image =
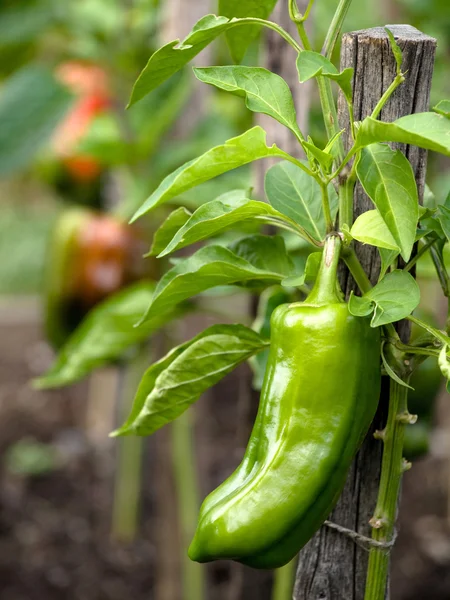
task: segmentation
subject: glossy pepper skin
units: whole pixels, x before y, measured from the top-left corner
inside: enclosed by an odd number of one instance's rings
[[[372,421],[378,402],[380,387],[380,333],[371,327],[368,319],[353,317],[337,291],[336,272],[339,256],[340,240],[332,236],[327,241],[320,271],[315,287],[304,303],[283,304],[274,311],[271,321],[271,345],[258,414],[246,454],[236,472],[206,499],[201,508],[198,527],[188,555],[199,562],[229,558],[257,568],[277,568],[289,562],[312,536],[329,514],[341,493],[350,464]]]

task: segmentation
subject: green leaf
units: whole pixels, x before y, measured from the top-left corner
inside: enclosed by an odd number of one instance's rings
[[[129,106],[133,105],[186,65],[210,43],[231,25],[229,19],[212,15],[207,15],[198,21],[182,43],[178,40],[170,42],[155,52],[151,57],[135,83],[130,100]]]
[[[435,195],[434,193],[429,186],[425,183],[423,198],[423,203],[424,207],[429,208],[436,208],[437,204]],[[420,206],[419,209],[420,211]]]
[[[277,0],[219,0],[219,13],[230,18],[254,17],[267,20],[275,7]],[[226,37],[232,58],[236,63],[240,63],[244,57],[248,47],[254,38],[257,36],[259,28],[254,26],[241,26],[226,32]]]
[[[58,355],[54,364],[49,371],[35,382],[37,387],[44,388],[65,386],[81,379],[96,368],[121,358],[127,349],[148,339],[151,334],[171,320],[178,318],[186,312],[186,307],[168,307],[151,316],[141,328],[135,328],[136,322],[147,308],[152,298],[155,284],[146,282],[133,285],[109,298],[91,311],[71,336]]]
[[[297,62],[297,68],[300,82],[303,83],[314,77],[320,76],[324,76],[337,82],[347,99],[352,100],[352,82],[354,70],[351,68],[347,68],[340,72],[338,70],[329,59],[319,53],[312,51],[303,51],[298,55]]]
[[[450,120],[443,116],[432,112],[426,112],[409,115],[401,118],[392,123],[385,123],[369,117],[363,120],[358,130],[354,150],[367,146],[375,142],[396,142],[414,145],[450,156]]]
[[[365,244],[369,244],[390,250],[395,250],[397,254],[400,250],[392,235],[378,210],[369,210],[358,217],[351,228],[350,233],[353,238]]]
[[[211,149],[199,157],[186,163],[165,178],[159,186],[134,215],[131,221],[134,221],[154,208],[180,194],[217,176],[236,168],[262,158],[273,156],[287,156],[274,145],[270,148],[266,144],[266,133],[261,127],[257,126],[239,136],[231,139],[223,144]]]
[[[301,143],[306,152],[309,152],[316,161],[324,168],[326,172],[329,172],[332,166],[334,160],[333,155],[317,147],[314,143],[312,139],[308,135],[308,141]]]
[[[444,205],[440,205],[438,213],[438,220],[447,239],[450,241],[450,208]]]
[[[254,234],[240,239],[230,244],[229,249],[239,257],[249,262],[255,267],[264,271],[269,271],[283,275],[282,279],[292,274],[293,266],[291,259],[287,253],[284,238],[278,235],[272,236],[258,234]]]
[[[324,147],[324,152],[333,154],[334,149],[336,143],[346,130],[345,129],[341,129],[330,138],[325,148]]]
[[[45,2],[33,3],[24,2],[22,3],[8,3],[12,6],[7,7],[5,2],[1,8],[0,33],[1,46],[5,46],[10,45],[17,48],[18,44],[26,44],[34,40],[38,36],[43,34],[47,28],[57,21],[58,11],[55,4]]]
[[[384,351],[384,347],[385,343],[383,343],[381,349],[381,354],[382,362],[388,376],[395,381],[400,385],[409,389],[414,390],[412,387],[405,382],[399,377],[391,366],[386,358]]]
[[[220,246],[209,246],[202,248],[186,259],[177,261],[176,265],[164,275],[158,283],[151,303],[141,321],[144,322],[162,310],[166,310],[184,300],[213,287],[245,282],[278,283],[291,273],[285,269],[281,272],[270,270],[272,265],[284,267],[288,259],[282,238],[263,236],[253,236],[267,238],[267,254],[271,261],[267,269],[262,263],[264,259],[258,252],[261,248],[250,248],[246,253],[246,258],[242,258],[238,253],[243,251],[242,246],[235,245],[233,250]],[[248,259],[254,259],[256,265],[251,263]],[[268,252],[269,248],[273,252],[271,257]],[[282,259],[278,256],[282,252]]]
[[[401,75],[401,68],[403,60],[403,54],[401,49],[397,43],[394,36],[390,30],[385,26],[385,30],[388,36],[391,48],[396,62],[397,70],[397,75]]]
[[[389,273],[367,293],[362,297],[366,300],[371,300],[375,306],[374,314],[370,326],[375,327],[398,321],[409,316],[418,305],[420,301],[420,292],[418,284],[408,272],[400,270],[396,270]]]
[[[270,116],[289,129],[297,136],[301,135],[296,119],[296,112],[292,94],[288,85],[282,77],[263,68],[240,66],[224,66],[220,67],[194,68],[194,73],[199,80],[246,99],[246,105],[249,110],[258,113],[262,113]]]
[[[411,165],[405,156],[399,151],[394,151],[386,145],[378,144],[373,144],[363,149],[357,168],[357,175],[364,189],[376,206],[389,229],[396,243],[401,250],[402,257],[408,262],[414,244],[418,218],[418,197],[416,184]]]
[[[354,316],[361,317],[365,317],[370,315],[374,311],[375,305],[373,301],[365,296],[361,297],[354,295],[353,291],[352,291],[349,298],[348,304],[349,312]]]
[[[326,226],[322,209],[322,198],[320,186],[313,178],[293,164],[282,160],[267,171],[265,179],[265,191],[268,199],[273,207],[287,216],[304,228],[312,237],[319,241],[323,239],[326,233]],[[338,204],[337,196],[334,188],[330,183],[329,190],[332,218],[336,215]]]
[[[162,257],[184,247],[211,237],[247,220],[257,219],[267,223],[273,223],[274,218],[287,222],[291,221],[267,203],[243,198],[228,200],[214,200],[199,207],[184,225],[178,230],[165,248],[160,253],[158,257]]]
[[[188,101],[192,91],[192,79],[187,69],[183,69],[168,79],[142,101],[132,107],[127,115],[129,126],[133,131],[129,133],[135,141],[137,155],[136,159],[148,160],[159,148],[161,140],[179,116]],[[127,140],[125,147],[129,150],[122,163],[130,159],[129,145],[131,140]],[[123,137],[119,129],[119,135],[115,137],[115,142]]]
[[[381,269],[379,279],[380,281],[384,277],[387,271],[394,261],[399,254],[399,252],[394,250],[390,250],[383,248],[378,247],[378,250],[380,255],[381,261]]]
[[[150,251],[147,256],[156,256],[163,251],[183,225],[189,220],[192,215],[192,213],[183,207],[179,207],[179,208],[170,213],[170,214],[154,234],[153,241]]]
[[[322,256],[322,252],[312,252],[307,258],[305,268],[303,274],[299,275],[295,275],[284,279],[281,283],[283,287],[298,287],[302,286],[306,282],[311,282],[315,280],[318,274]]]
[[[444,116],[445,117],[450,118],[450,100],[441,100],[437,105],[433,107],[433,111],[437,112],[439,114]]]
[[[208,389],[214,385],[241,363],[268,346],[269,342],[254,331],[241,325],[214,325],[191,340],[174,349],[165,357],[150,367],[144,375],[138,388],[130,416],[122,427],[111,434],[112,436],[133,435],[145,436],[149,435],[175,419],[186,410]]]
[[[39,150],[46,144],[57,126],[67,112],[72,102],[72,96],[66,88],[56,81],[51,72],[41,67],[33,66],[27,66],[14,74],[2,85],[0,97],[0,120],[1,124],[0,135],[0,176],[10,175],[29,166]]]

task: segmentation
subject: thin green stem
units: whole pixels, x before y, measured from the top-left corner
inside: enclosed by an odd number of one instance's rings
[[[351,274],[355,280],[362,293],[368,292],[372,287],[372,285],[357,256],[354,249],[350,247],[343,250],[342,257],[349,270]]]
[[[444,296],[448,298],[450,297],[450,279],[445,265],[443,260],[442,253],[435,248],[431,247],[430,253],[441,285]]]
[[[192,431],[192,426],[189,412],[186,412],[172,423],[172,445],[173,465],[181,530],[181,548],[187,548],[194,534],[199,504],[199,498]],[[182,565],[183,591],[183,600],[203,600],[205,596],[204,583],[204,577],[205,573],[203,565],[192,562],[184,551]]]
[[[281,150],[280,151],[279,156],[284,158],[286,160],[294,164],[310,176],[314,178],[319,184],[320,182],[320,176],[316,173],[306,167],[305,164],[300,161],[291,155]]]
[[[443,333],[439,330],[431,326],[425,322],[411,315],[405,318],[414,323],[429,333],[435,338],[439,340],[443,344],[450,345],[450,337]]]
[[[309,0],[307,7],[304,13],[301,13],[298,8],[297,1],[295,0],[289,0],[289,7],[288,7],[290,19],[297,24],[305,22],[309,17],[311,11],[313,7],[315,0]]]
[[[410,260],[403,270],[406,271],[410,271],[413,267],[418,261],[428,250],[432,245],[436,243],[437,239],[438,238],[432,238],[425,243],[421,244],[419,249],[415,256]]]
[[[352,147],[344,158],[339,166],[328,178],[328,182],[330,182],[334,180],[342,171],[346,166],[350,160],[354,157],[358,150],[356,147]]]
[[[324,122],[328,138],[330,139],[340,132],[336,106],[331,87],[331,81],[327,78],[323,76],[317,76],[317,81]],[[336,141],[337,155],[337,161],[339,162],[344,159],[344,147],[342,138],[340,138]]]
[[[312,49],[304,24],[308,17],[314,3],[314,0],[310,0],[308,4],[307,8],[304,14],[300,13],[297,4],[296,0],[289,0],[289,13],[290,19],[295,23],[301,41],[305,50],[310,50]]]
[[[388,542],[392,540],[395,530],[395,524],[402,474],[409,466],[403,458],[403,444],[405,424],[403,416],[407,414],[407,399],[408,389],[391,379],[388,418],[386,427],[379,435],[384,444],[380,483],[377,502],[374,514],[370,522],[373,529],[372,539],[381,542]],[[390,558],[389,549],[377,547],[372,547],[370,551],[365,593],[364,600],[385,600]]]
[[[237,26],[252,24],[257,25],[271,29],[275,31],[284,39],[299,53],[303,51],[303,49],[291,35],[280,26],[274,22],[261,19],[254,17],[249,17],[245,18],[241,18],[238,22],[229,24],[229,28]]]
[[[346,101],[348,109],[350,125],[350,128],[353,141],[357,140],[356,139],[356,131],[354,118],[354,114],[353,101],[349,100],[346,96]]]
[[[309,233],[304,229],[297,225],[291,225],[288,223],[274,217],[273,218],[265,216],[254,216],[255,220],[260,220],[266,223],[273,225],[291,232],[295,233],[307,241],[311,244],[318,248],[322,248],[323,244],[309,235]]]
[[[356,173],[355,162],[349,174],[344,181],[339,187],[339,225],[341,229],[345,225],[351,227],[353,220],[353,211],[354,189],[356,181]]]
[[[324,122],[328,138],[330,139],[339,132],[339,127],[336,106],[332,91],[331,82],[327,77],[318,76],[317,81]],[[310,2],[304,16],[298,12],[296,2],[290,0],[289,5],[289,12],[291,20],[296,24],[299,35],[305,50],[311,50],[312,47],[304,26],[304,22],[309,14],[313,3]],[[340,161],[344,158],[344,148],[342,139],[337,139],[337,160]]]
[[[429,356],[433,356],[438,357],[440,354],[440,350],[431,348],[432,347],[426,347],[412,346],[405,344],[400,343],[402,342],[394,342],[395,347],[406,354],[417,355]]]
[[[345,18],[352,2],[352,0],[341,0],[334,15],[326,36],[322,51],[322,53],[329,59],[332,55],[333,51],[342,29]]]
[[[334,225],[331,214],[330,206],[327,182],[321,181],[320,185],[321,189],[322,199],[322,207],[325,220],[327,233],[329,233],[334,230]]]
[[[131,436],[120,438],[118,442],[118,451],[116,475],[114,486],[114,496],[112,513],[111,534],[112,538],[124,542],[131,542],[135,538],[138,527],[141,491],[142,460],[143,438]],[[144,345],[133,360],[123,367],[122,384],[120,391],[120,404],[121,422],[128,415],[130,404],[133,400],[137,386],[148,364],[148,347]]]
[[[294,580],[297,563],[297,557],[286,565],[275,570],[272,596],[272,600],[290,600],[292,599]]]
[[[391,96],[395,91],[405,80],[404,74],[398,74],[394,80],[384,93],[378,102],[373,111],[371,115],[372,118],[377,119],[382,109],[385,105]]]

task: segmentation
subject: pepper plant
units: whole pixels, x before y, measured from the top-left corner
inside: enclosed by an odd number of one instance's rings
[[[298,39],[268,19],[277,1],[219,1],[219,14],[202,17],[182,43],[176,40],[155,51],[134,85],[129,105],[137,103],[189,63],[200,51],[224,33],[236,65],[193,68],[201,82],[242,97],[249,111],[267,114],[293,133],[305,158],[301,159],[266,141],[266,133],[259,125],[215,147],[169,174],[143,203],[132,218],[133,222],[196,186],[243,165],[268,157],[280,159],[265,175],[266,203],[243,190],[232,190],[190,212],[182,206],[171,213],[155,234],[149,254],[162,258],[198,242],[206,243],[188,257],[178,258],[160,280],[143,308],[119,300],[100,308],[65,347],[50,372],[39,381],[46,386],[67,384],[126,349],[142,332],[144,336],[180,314],[190,299],[218,286],[235,286],[261,293],[259,316],[253,327],[237,324],[214,325],[174,349],[150,366],[139,385],[129,419],[112,436],[149,435],[181,415],[207,390],[241,363],[250,359],[263,385],[259,412],[246,454],[238,470],[203,502],[198,530],[189,554],[197,561],[230,558],[262,569],[286,564],[319,528],[336,503],[351,461],[367,431],[378,401],[381,371],[390,378],[389,414],[386,428],[376,435],[385,443],[379,494],[371,523],[373,530],[365,600],[381,600],[385,594],[389,558],[386,549],[392,542],[402,472],[410,466],[402,457],[404,427],[416,420],[406,409],[410,375],[428,356],[439,362],[443,374],[450,380],[450,335],[412,315],[420,300],[419,288],[410,272],[422,254],[430,251],[445,294],[449,298],[449,280],[443,258],[443,246],[450,238],[450,196],[441,204],[421,207],[412,166],[401,152],[390,148],[389,141],[409,144],[450,156],[450,101],[441,101],[432,111],[405,116],[390,123],[380,122],[379,113],[403,81],[402,52],[390,30],[386,29],[398,73],[369,116],[360,122],[353,120],[353,68],[339,70],[330,60],[352,0],[340,0],[320,54],[312,48],[305,27],[314,0],[301,15],[294,0],[289,0],[289,13],[298,30]],[[261,67],[240,65],[252,38],[263,28],[273,29],[296,51],[299,85],[311,79],[317,83],[328,141],[322,148],[300,131],[290,88],[280,76]],[[373,287],[353,248],[359,243],[377,246],[382,261],[378,282]],[[333,85],[347,102],[351,145],[345,150],[337,115]],[[344,262],[361,290],[345,301],[337,280],[338,261]],[[353,192],[358,180],[373,203],[374,208],[353,219]],[[400,339],[394,324],[407,318],[424,332],[408,345]],[[278,230],[272,235],[258,231],[229,240],[223,233],[241,228],[242,222]],[[323,383],[328,371],[344,370],[344,379]],[[93,330],[108,328],[96,346],[89,345]],[[296,251],[306,244],[310,252],[303,268]],[[109,306],[115,318],[102,320]]]

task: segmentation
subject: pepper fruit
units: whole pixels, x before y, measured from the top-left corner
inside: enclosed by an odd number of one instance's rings
[[[259,410],[243,461],[231,477],[208,496],[201,507],[198,527],[189,550],[190,558],[199,562],[228,558],[256,568],[276,568],[288,563],[308,541],[330,513],[338,499],[354,456],[365,436],[377,408],[381,382],[379,329],[371,328],[369,319],[351,316],[337,285],[337,271],[341,241],[337,236],[329,236],[326,242],[319,273],[314,287],[304,303],[282,304],[274,312],[271,319],[271,346],[262,390]]]
[[[87,313],[98,303],[128,284],[143,278],[148,272],[148,266],[142,257],[146,244],[138,231],[122,221],[110,215],[96,213],[86,209],[76,208],[64,212],[57,220],[53,229],[47,253],[44,298],[44,316],[46,336],[49,341],[56,349],[60,348]]]

